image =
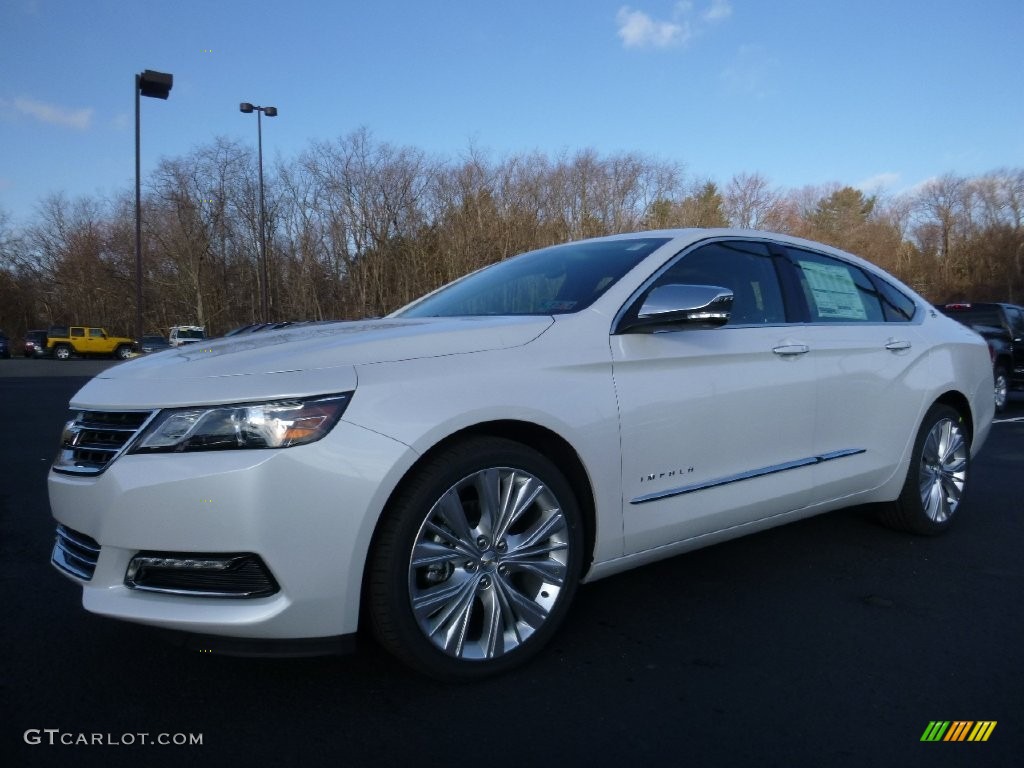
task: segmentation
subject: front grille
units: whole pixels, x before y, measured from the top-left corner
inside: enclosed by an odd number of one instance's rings
[[[155,412],[149,411],[80,411],[65,425],[58,454],[53,466],[54,471],[75,474],[99,474],[122,453],[131,441],[149,421]]]
[[[171,594],[204,597],[250,598],[267,596],[277,592],[280,588],[260,556],[250,553],[212,554],[190,553],[140,552],[130,562],[125,579],[126,586],[138,590]]]
[[[51,563],[59,569],[75,577],[88,581],[93,577],[100,551],[100,545],[91,537],[62,525],[57,526],[56,539],[51,558]]]

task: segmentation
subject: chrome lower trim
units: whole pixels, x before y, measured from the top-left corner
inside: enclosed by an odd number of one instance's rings
[[[100,547],[92,538],[64,526],[58,525],[54,547],[51,556],[51,563],[60,570],[67,574],[84,581],[91,581],[97,564],[100,551]]]
[[[771,466],[751,470],[699,483],[656,492],[637,497],[631,500],[630,504],[636,505],[671,497],[682,495],[781,472],[803,467],[816,465],[828,461],[858,454],[865,453],[867,449],[843,449]]]

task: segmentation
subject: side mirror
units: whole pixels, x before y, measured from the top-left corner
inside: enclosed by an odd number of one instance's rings
[[[669,284],[657,287],[647,295],[635,318],[624,322],[620,325],[619,332],[643,332],[674,325],[695,328],[714,328],[726,324],[730,318],[734,295],[729,289],[718,286]]]

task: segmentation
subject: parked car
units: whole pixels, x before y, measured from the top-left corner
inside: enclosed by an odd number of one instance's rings
[[[184,325],[170,327],[168,339],[170,346],[175,347],[198,342],[206,339],[205,327],[193,325]]]
[[[140,351],[145,354],[166,350],[171,348],[169,341],[161,335],[147,335],[142,337],[139,343]]]
[[[26,332],[23,342],[23,355],[27,358],[37,358],[46,356],[47,350],[47,331],[43,330],[30,330]]]
[[[252,323],[239,326],[230,330],[224,334],[224,338],[253,332],[261,328],[265,324],[259,323]]]
[[[0,329],[0,359],[11,359],[11,349],[9,337]]]
[[[235,336],[239,335],[280,329],[294,324],[294,321],[277,321],[279,322],[256,323],[240,326],[233,329],[224,334],[225,337]]]
[[[972,328],[987,340],[993,369],[996,410],[1001,411],[1006,408],[1010,390],[1024,390],[1024,307],[1006,303],[982,302],[962,302],[947,304],[939,309],[947,315]]]
[[[69,360],[73,355],[86,356],[110,356],[123,360],[130,358],[136,349],[136,342],[129,338],[110,335],[104,328],[84,326],[52,326],[47,330],[46,353],[59,360]]]
[[[802,239],[743,230],[669,230],[585,240],[526,253],[464,277],[381,320],[295,326],[205,343],[203,354],[147,356],[102,372],[75,394],[48,484],[57,527],[52,563],[81,586],[88,611],[183,632],[195,648],[255,651],[338,650],[362,627],[412,667],[442,679],[472,679],[507,670],[541,650],[564,619],[577,585],[682,552],[849,505],[873,503],[887,525],[922,534],[939,534],[961,515],[973,458],[988,436],[994,409],[988,351],[981,337],[938,312],[905,285],[857,257]]]

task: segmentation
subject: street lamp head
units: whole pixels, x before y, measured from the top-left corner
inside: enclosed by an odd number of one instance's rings
[[[252,113],[254,110],[253,104],[244,102],[240,104],[240,111],[247,114]]]
[[[271,106],[263,108],[263,112],[266,117],[271,117],[277,116],[278,112],[276,107]]]
[[[137,77],[139,91],[142,96],[158,98],[166,100],[173,85],[173,75],[169,73],[164,73],[150,70],[146,70]]]

